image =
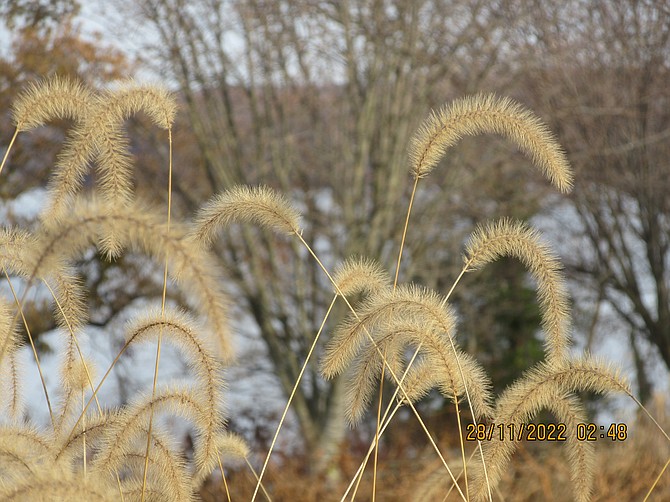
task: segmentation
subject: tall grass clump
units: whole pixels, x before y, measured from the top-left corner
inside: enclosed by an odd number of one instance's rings
[[[335,497],[377,499],[378,443],[400,409],[407,408],[417,421],[440,466],[441,499],[452,495],[463,500],[493,500],[522,438],[478,437],[473,450],[466,441],[465,423],[489,430],[497,424],[519,430],[546,409],[566,427],[563,462],[568,466],[574,500],[591,500],[597,469],[595,444],[577,439],[575,430],[588,419],[578,396],[584,392],[621,393],[637,401],[618,369],[589,355],[572,353],[570,304],[560,261],[537,231],[524,222],[503,218],[479,225],[465,244],[462,269],[447,291],[434,291],[418,284],[400,283],[399,272],[416,194],[448,152],[464,135],[500,134],[522,150],[560,192],[569,192],[574,178],[564,152],[540,119],[517,103],[491,95],[478,95],[459,100],[430,115],[409,142],[409,169],[413,184],[394,273],[368,257],[344,257],[335,271],[329,271],[302,233],[301,214],[288,198],[268,187],[234,186],[205,202],[189,222],[171,217],[172,127],[177,109],[175,97],[162,88],[128,82],[114,90],[96,92],[70,79],[54,77],[33,84],[20,94],[12,110],[15,130],[0,170],[6,167],[15,138],[55,118],[68,119],[72,124],[48,184],[47,201],[34,229],[3,229],[0,233],[0,261],[11,296],[0,301],[0,500],[197,500],[204,483],[213,475],[220,477],[228,501],[235,492],[225,476],[227,462],[244,461],[256,485],[248,497],[272,500],[272,489],[263,482],[277,467],[269,461],[306,367],[326,337],[320,368],[324,379],[344,378],[346,393],[344,415],[354,427],[372,405],[377,407],[376,432],[350,483]],[[286,239],[295,239],[332,285],[332,300],[296,380],[267,451],[258,463],[244,441],[226,430],[224,368],[234,360],[229,322],[231,302],[224,285],[225,273],[210,248],[225,226],[253,223]],[[545,349],[544,358],[496,396],[485,366],[457,344],[458,316],[450,298],[465,274],[472,274],[504,256],[515,258],[525,266],[536,287]],[[77,267],[82,256],[93,247],[105,259],[114,259],[131,250],[164,267],[161,306],[143,310],[127,323],[124,342],[108,368],[96,367],[80,342],[90,321],[85,288]],[[146,114],[155,126],[165,130],[170,153],[168,165],[167,208],[154,207],[132,191],[133,162],[123,121],[138,111]],[[60,355],[58,396],[49,396],[39,354],[24,313],[27,291],[42,284],[48,289],[60,336],[57,349]],[[136,394],[127,405],[111,409],[97,398],[116,364],[132,347],[154,343],[156,351],[152,385]],[[460,453],[457,459],[445,454],[415,405],[434,388],[453,409]],[[41,382],[51,423],[42,429],[24,418],[23,389],[28,378],[19,362],[19,326],[25,329]],[[165,384],[159,371],[162,344],[175,346],[187,362],[189,383]],[[172,415],[188,421],[195,437],[192,458],[186,457],[162,419]],[[167,304],[167,286],[180,289],[186,311]],[[332,333],[323,333],[338,301],[346,312]],[[361,495],[363,474],[372,457],[373,469],[372,493]],[[91,167],[98,172],[94,189],[83,191],[83,180]],[[392,398],[383,399],[386,385],[392,387]],[[663,441],[670,439],[657,423]]]

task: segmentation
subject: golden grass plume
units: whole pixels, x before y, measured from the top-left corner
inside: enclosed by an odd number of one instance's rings
[[[562,192],[569,192],[573,183],[573,176],[568,162],[563,150],[545,125],[538,117],[509,98],[499,98],[492,94],[479,94],[457,100],[430,115],[421,125],[410,141],[409,154],[412,173],[418,178],[427,176],[438,163],[448,149],[455,144],[464,136],[485,133],[492,133],[504,136],[513,142],[537,164],[551,182]]]
[[[300,233],[300,214],[288,200],[281,194],[265,186],[252,187],[244,186],[236,186],[224,192],[213,197],[199,210],[194,222],[194,228],[191,234],[194,240],[205,246],[210,245],[219,229],[233,223],[254,223],[266,228],[289,235]]]

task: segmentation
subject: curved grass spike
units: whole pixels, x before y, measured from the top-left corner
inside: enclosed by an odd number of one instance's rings
[[[0,387],[0,409],[5,408],[11,420],[18,420],[22,411],[22,403],[20,389],[19,362],[17,356],[17,350],[19,346],[15,322],[9,306],[4,300],[0,300],[0,380],[4,383]]]
[[[422,319],[391,318],[385,320],[372,334],[378,347],[386,350],[387,360],[397,375],[407,371],[403,385],[406,389],[407,397],[414,403],[434,387],[439,387],[441,393],[452,402],[464,394],[466,385],[471,391],[470,396],[474,413],[477,420],[492,416],[493,410],[490,404],[492,398],[489,378],[479,364],[465,353],[459,350],[455,354],[439,327],[433,321]],[[381,358],[370,341],[355,360],[347,381],[347,405],[346,414],[352,424],[356,423],[361,417],[375,390],[374,384],[382,366]],[[410,366],[401,367],[400,357],[408,346],[418,351],[421,358]],[[426,377],[423,381],[418,376]],[[465,382],[461,376],[462,369]]]
[[[162,493],[161,500],[179,502],[190,502],[196,500],[191,479],[192,475],[188,472],[185,460],[175,446],[168,434],[154,427],[151,433],[152,444],[149,461],[151,468],[149,475],[150,485],[160,489]],[[128,448],[121,461],[124,467],[135,473],[142,472],[145,463],[146,445],[143,437],[138,436],[134,444]],[[148,428],[143,430],[142,435],[149,434]]]
[[[364,345],[367,338],[366,330],[371,332],[391,315],[399,317],[414,316],[424,321],[434,322],[444,332],[451,335],[455,328],[455,316],[449,307],[442,304],[441,299],[437,294],[427,289],[413,285],[399,287],[394,291],[390,288],[380,290],[366,299],[357,310],[357,316],[350,315],[337,327],[326,347],[326,351],[321,363],[321,373],[327,378],[332,378],[341,373],[356,357]]]
[[[403,373],[402,356],[404,348],[402,330],[392,330],[380,332],[374,329],[371,333],[376,345],[367,343],[359,356],[352,363],[351,370],[346,373],[345,386],[346,390],[345,399],[346,405],[345,416],[350,426],[354,426],[361,420],[375,393],[378,389],[377,382],[383,373],[387,379],[392,381],[387,373],[383,371],[384,365],[382,358],[383,353],[387,363],[396,375]]]
[[[375,373],[379,370],[384,374],[384,362],[382,358],[382,353],[386,358],[387,363],[394,369],[394,373],[398,374],[400,370],[400,352],[394,352],[392,344],[387,345],[385,340],[375,340],[378,346],[370,345],[367,350],[369,356],[360,359],[356,369],[360,374],[361,386],[355,389],[351,387],[346,400],[350,403],[346,411],[347,419],[351,424],[356,422],[371,399],[376,379]],[[333,273],[333,279],[335,283],[335,290],[348,297],[360,294],[371,294],[381,289],[390,287],[390,277],[387,271],[377,262],[368,258],[360,257],[350,257],[338,266]],[[389,341],[394,340],[390,336]]]
[[[362,257],[349,257],[334,270],[333,277],[335,283],[342,295],[349,296],[353,296],[360,293],[373,293],[382,288],[390,286],[390,276],[386,270],[377,262],[371,259]]]
[[[221,401],[221,389],[223,385],[220,374],[223,367],[196,333],[198,329],[194,320],[184,313],[169,309],[163,313],[159,311],[147,314],[132,322],[127,330],[126,344],[115,360],[131,345],[157,335],[162,331],[167,340],[182,350],[194,372],[198,385],[197,389],[192,391],[198,395],[198,408],[203,411],[196,417],[200,433],[200,439],[195,449],[196,479],[204,479],[212,470],[217,462],[217,443],[219,431],[224,421],[219,408]],[[76,428],[82,419],[81,415],[71,428],[70,437],[66,440],[57,457],[63,454],[66,448],[71,448],[72,441],[76,436]],[[95,390],[96,394],[109,373],[109,369]]]
[[[208,430],[211,424],[207,414],[206,405],[198,398],[195,389],[181,386],[172,388],[159,389],[153,398],[149,395],[144,395],[137,398],[117,416],[115,420],[107,425],[99,442],[99,453],[93,461],[93,468],[97,471],[112,472],[121,465],[123,457],[130,451],[133,439],[139,436],[144,437],[148,426],[150,413],[156,413],[167,412],[181,416],[192,421],[196,430],[196,452],[200,447],[201,439],[215,434]],[[197,471],[203,466],[202,461],[209,461],[200,455],[195,458]]]
[[[430,115],[421,125],[410,141],[409,152],[412,173],[417,178],[426,177],[438,163],[449,148],[457,143],[462,137],[490,133],[501,135],[511,141],[521,150],[529,156],[558,190],[565,193],[572,189],[573,177],[568,161],[563,150],[541,119],[509,98],[499,98],[492,94],[478,94],[473,96],[456,100]]]
[[[166,90],[156,86],[139,86],[130,81],[118,89],[107,91],[94,95],[87,113],[82,123],[71,130],[56,166],[55,173],[49,184],[50,201],[42,216],[45,220],[55,215],[61,214],[80,187],[90,162],[96,163],[101,175],[100,191],[105,199],[117,204],[126,204],[132,198],[131,161],[128,152],[128,142],[122,128],[123,120],[140,111],[144,111],[156,126],[166,129],[170,129],[176,113],[176,102],[173,96]]]
[[[68,77],[53,76],[29,84],[16,98],[12,106],[12,117],[16,128],[20,131],[27,131],[41,126],[54,119],[69,119],[79,122],[83,121],[89,112],[93,100],[94,94],[80,82]]]
[[[461,396],[467,396],[474,421],[479,421],[493,416],[492,400],[493,401],[491,381],[483,367],[474,358],[457,347],[456,353],[442,334],[434,330],[422,334],[417,330],[409,330],[409,341],[415,346],[420,347],[419,354],[423,356],[421,360],[426,366],[433,369],[432,380],[433,386],[438,388],[443,396],[456,404]],[[412,368],[409,368],[407,377],[412,384]]]
[[[596,359],[584,357],[576,360],[565,359],[554,363],[540,363],[529,370],[501,394],[497,401],[494,422],[513,426],[518,431],[521,425],[530,421],[541,409],[547,409],[553,412],[558,420],[573,428],[568,430],[566,445],[575,489],[576,500],[588,500],[591,489],[593,459],[591,450],[586,442],[577,441],[575,436],[576,424],[585,421],[585,415],[572,395],[573,392],[588,391],[603,394],[621,392],[630,395],[630,389],[626,380],[622,378],[618,371]],[[492,440],[484,443],[483,453],[486,462],[489,485],[493,488],[497,485],[517,445],[517,441],[502,440],[494,434]],[[480,463],[475,463],[475,470],[473,496],[474,500],[483,500],[487,494],[482,473],[479,469]]]
[[[144,341],[150,337],[158,336],[161,330],[165,339],[179,348],[187,358],[189,366],[193,371],[199,386],[197,391],[200,397],[204,411],[201,421],[203,425],[201,441],[195,451],[195,462],[198,468],[195,474],[197,479],[203,479],[209,475],[217,462],[216,435],[224,421],[220,408],[222,400],[221,389],[223,385],[221,374],[223,369],[221,365],[197,334],[198,329],[194,320],[184,313],[169,309],[164,312],[149,313],[138,320],[128,329],[127,346],[133,343]]]
[[[81,500],[101,502],[113,502],[118,500],[118,492],[110,485],[98,478],[85,481],[75,478],[72,474],[57,467],[45,466],[28,476],[23,477],[18,481],[8,485],[0,485],[0,499],[4,502],[14,501],[18,502],[56,500],[80,501]]]
[[[9,282],[9,271],[27,277],[30,275],[31,264],[37,244],[36,239],[29,232],[17,230],[13,230],[2,229],[0,232],[0,264],[7,279]],[[0,337],[0,366],[8,349],[8,345],[11,339],[7,337]],[[15,324],[18,318],[18,314],[10,319],[10,324]]]
[[[96,199],[76,198],[70,211],[43,224],[37,231],[35,248],[37,253],[27,265],[31,268],[24,273],[30,277],[47,275],[61,270],[60,264],[70,262],[77,258],[94,243],[105,253],[103,238],[114,232],[121,249],[130,248],[146,254],[159,263],[169,255],[171,275],[193,300],[193,307],[207,318],[215,337],[219,354],[224,361],[232,359],[232,351],[229,343],[228,312],[228,301],[222,289],[216,262],[211,255],[185,237],[186,232],[182,225],[173,224],[169,231],[163,217],[153,208],[135,203],[125,206],[112,205]]]
[[[569,330],[571,321],[569,301],[564,283],[561,263],[548,246],[541,241],[539,232],[528,227],[525,223],[508,219],[501,219],[478,227],[473,233],[466,245],[464,260],[467,270],[476,270],[494,261],[502,256],[510,256],[519,259],[529,271],[537,285],[538,300],[542,318],[542,327],[546,334],[545,348],[547,359],[553,362],[566,357],[570,342]]]
[[[25,474],[30,475],[52,463],[54,455],[53,446],[51,437],[37,431],[34,427],[26,425],[0,425],[0,486],[7,475],[12,474],[12,469],[7,467],[7,463],[16,466]]]
[[[266,228],[290,235],[300,233],[300,214],[284,196],[265,186],[254,187],[242,186],[236,186],[210,199],[198,212],[194,221],[191,237],[197,242],[206,247],[210,245],[219,229],[230,224],[239,222],[254,223]]]
[[[0,165],[1,173],[14,143],[19,132],[30,130],[42,125],[53,119],[69,119],[81,122],[84,118],[92,101],[93,94],[78,81],[65,77],[54,76],[30,84],[17,96],[12,105],[12,118],[15,125],[15,131],[13,135]]]

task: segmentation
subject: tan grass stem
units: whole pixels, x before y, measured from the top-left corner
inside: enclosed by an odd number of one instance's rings
[[[219,456],[217,454],[217,457],[219,468],[221,472],[222,481],[224,486],[224,489],[226,494],[226,498],[227,502],[231,502],[231,498],[229,489],[225,474],[225,471],[223,465]]]
[[[152,403],[150,407],[149,418],[145,458],[143,476],[141,496],[141,502],[144,502],[145,491],[146,487],[148,467],[149,463],[149,456],[151,444],[151,437],[153,425],[153,416],[154,412],[153,401],[156,395],[156,391],[158,378],[158,374],[161,350],[162,334],[162,326],[159,330],[155,360],[152,389]]]
[[[670,457],[666,462],[646,494],[644,500],[643,498],[643,502],[647,502],[652,493],[658,484],[662,476],[667,469],[670,464]]]
[[[259,478],[258,474],[250,462],[247,457],[245,457],[245,461],[247,465],[252,473],[255,479],[258,480]],[[260,487],[260,488],[264,495],[268,501],[268,502],[272,502],[272,500],[270,496],[266,490],[263,484],[261,482]]]
[[[636,404],[647,416],[652,422],[659,430],[666,440],[670,442],[670,437],[664,429],[647,409],[630,391],[631,390],[623,389],[621,390],[626,393]]]
[[[415,195],[417,190],[419,177],[415,177],[413,187],[411,192],[410,199],[406,216],[402,234],[400,244],[399,251],[394,278],[393,285],[394,290],[398,283],[399,272],[404,248],[406,238],[409,225],[410,217],[413,206]]]
[[[68,317],[65,313],[62,306],[55,293],[47,281],[43,281],[43,282],[49,290],[56,303],[58,308],[61,313],[62,317],[66,323],[71,339],[74,343],[84,370],[88,384],[92,392],[94,392],[94,387],[91,376],[82,351]],[[94,395],[99,413],[102,414],[102,408],[95,394]]]
[[[372,502],[376,502],[377,473],[378,465],[379,438],[381,411],[383,404],[384,377],[385,371],[385,365],[382,365],[379,387],[375,430],[374,449],[373,470],[372,493]],[[386,360],[387,353],[385,347],[382,358]],[[396,275],[397,277],[397,270]]]
[[[295,233],[309,253],[315,260],[324,273],[335,288],[337,292],[342,298],[353,315],[358,318],[356,311],[346,297],[342,293],[331,275],[318,257],[309,245],[303,238],[301,233]],[[447,463],[421,417],[413,404],[409,401],[409,405],[417,419],[423,431],[426,435],[428,440],[447,470],[449,470]],[[406,399],[407,395],[398,378],[388,364],[378,347],[377,350],[394,381],[403,394]],[[368,330],[364,328],[365,333],[372,344],[376,346],[375,342]]]
[[[169,239],[171,220],[172,194],[172,129],[168,124],[169,161],[168,172],[168,195],[166,233],[166,239]],[[148,470],[149,456],[151,445],[151,437],[153,422],[153,405],[152,407],[149,419],[149,424],[147,436],[146,453],[142,487],[141,502],[144,502],[144,497]],[[167,288],[169,253],[166,248],[161,301],[161,319],[165,322],[165,307]],[[152,398],[155,397],[157,384],[163,331],[161,324],[158,337],[152,391]]]
[[[397,410],[401,407],[402,403],[401,401],[395,401],[399,390],[397,386],[395,391],[389,402],[382,418],[378,418],[378,423],[383,424],[383,428],[378,426],[376,430],[375,436],[362,463],[361,463],[352,480],[341,500],[342,502],[351,488],[353,481],[358,478],[351,500],[354,500],[359,485],[363,475],[364,470],[373,449],[377,452],[377,444],[384,431],[390,423]],[[400,379],[400,383],[404,383],[406,377],[411,367],[419,352],[419,349],[417,349],[408,363]],[[387,419],[391,406],[394,402],[396,403],[395,407],[388,417]]]
[[[298,388],[311,357],[322,332],[339,295],[335,295],[332,300],[323,319],[311,345],[305,360],[300,370],[293,388],[286,405],[282,413],[279,423],[275,432],[268,452],[266,456],[252,497],[252,501],[255,499],[271,455],[274,448],[280,431],[282,427],[293,399]]]
[[[18,127],[17,127],[14,132],[2,160],[0,164],[0,174],[1,174],[7,160],[10,152],[16,139],[18,135],[19,131]]]
[[[366,454],[366,455],[352,478],[347,488],[339,501],[344,502],[349,492],[353,489],[350,500],[353,502],[355,498],[363,476],[365,467],[375,448],[376,444],[379,440],[390,424],[393,417],[397,411],[402,406],[400,402],[396,402],[394,407],[390,414],[388,419],[386,419],[386,415],[389,411],[394,401],[390,401],[380,422],[380,427],[379,434],[375,434],[373,441],[370,445]],[[354,487],[354,482],[356,483]]]
[[[415,196],[417,190],[419,177],[415,177],[414,183],[412,189],[411,194],[400,243],[393,283],[394,292],[398,283],[399,274],[410,218]],[[375,434],[376,435],[375,446],[373,470],[373,502],[375,501],[376,488],[378,453],[379,442],[378,438],[380,423],[380,417],[383,397],[384,379],[385,366],[382,366],[382,375],[380,379],[378,407],[377,412],[377,420]]]
[[[53,412],[42,369],[31,332],[24,314],[22,306],[17,296],[11,280],[10,279],[4,266],[3,267],[3,272],[6,278],[26,330],[38,371],[49,412],[52,427],[55,431],[56,424]]]

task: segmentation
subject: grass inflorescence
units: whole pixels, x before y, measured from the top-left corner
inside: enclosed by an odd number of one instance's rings
[[[591,356],[570,353],[570,304],[559,258],[528,223],[504,218],[477,226],[465,246],[462,270],[446,293],[398,281],[415,194],[446,153],[462,136],[489,133],[502,135],[526,153],[557,189],[567,193],[574,182],[570,166],[560,146],[540,119],[513,101],[486,94],[461,99],[430,115],[409,142],[409,169],[414,182],[394,278],[382,265],[367,257],[345,257],[331,274],[301,232],[301,214],[288,198],[268,187],[235,186],[205,202],[191,221],[180,221],[140,199],[132,189],[133,162],[123,121],[142,110],[156,126],[171,132],[177,108],[175,97],[162,88],[129,82],[115,90],[96,92],[68,78],[50,78],[33,84],[20,94],[12,110],[16,137],[59,117],[73,123],[49,181],[46,205],[34,229],[3,229],[0,235],[0,258],[5,278],[15,295],[0,302],[0,410],[0,499],[5,500],[195,500],[210,476],[220,476],[228,501],[235,490],[227,484],[225,464],[244,462],[256,486],[251,497],[273,498],[263,481],[275,467],[269,461],[294,395],[290,397],[262,466],[255,465],[249,445],[226,429],[223,370],[234,359],[229,322],[231,301],[223,287],[224,274],[210,248],[224,226],[253,223],[297,242],[332,286],[333,299],[295,383],[295,392],[322,336],[328,336],[319,365],[324,378],[345,377],[344,415],[352,426],[358,424],[378,396],[377,429],[366,454],[341,499],[360,495],[362,475],[374,451],[373,500],[377,495],[377,445],[400,409],[409,408],[438,459],[443,491],[430,496],[492,501],[521,442],[495,438],[466,446],[462,423],[522,425],[546,410],[572,430],[588,420],[578,394],[585,392],[633,396],[629,384],[616,368]],[[485,366],[457,344],[458,320],[451,296],[461,279],[506,255],[520,260],[535,283],[545,339],[545,358],[496,396]],[[127,324],[124,344],[108,368],[96,367],[78,342],[89,323],[87,292],[77,270],[78,261],[92,246],[106,259],[117,259],[130,249],[165,267],[163,305],[139,313]],[[40,359],[23,312],[26,296],[17,294],[12,284],[20,279],[27,290],[43,282],[52,297],[53,314],[60,333],[60,392],[56,399],[43,388],[52,421],[43,431],[23,417],[25,376],[19,362],[19,326],[25,327],[42,380]],[[97,398],[115,365],[132,346],[158,342],[153,387],[140,392],[124,407],[107,409]],[[461,458],[450,458],[440,447],[415,405],[434,388],[454,410]],[[597,469],[595,446],[570,434],[564,448],[575,500],[591,500]],[[158,371],[162,341],[181,351],[191,375],[190,384],[163,384]],[[192,459],[185,458],[176,440],[158,418],[166,415],[183,417],[195,432]],[[170,279],[170,288],[179,288],[189,313],[165,304],[165,293]],[[338,301],[347,311],[332,334],[323,334],[326,321]],[[92,193],[83,193],[82,182],[91,166],[100,174]],[[385,384],[394,388],[391,399],[382,399]],[[428,491],[417,482],[415,496]],[[659,425],[662,441],[670,440]]]

